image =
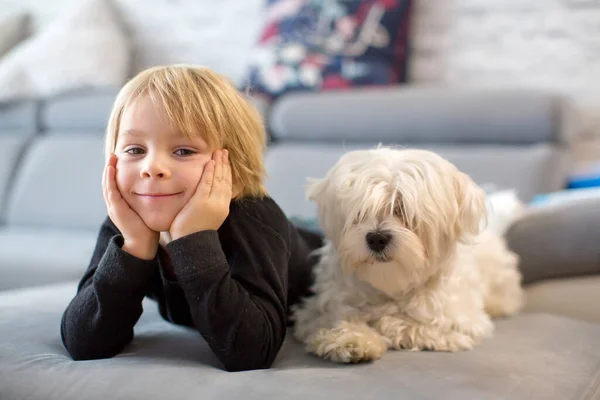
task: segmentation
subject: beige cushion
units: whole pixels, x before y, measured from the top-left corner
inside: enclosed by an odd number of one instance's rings
[[[116,14],[109,1],[99,0],[87,0],[83,2],[76,2],[79,6],[66,8],[69,12],[54,22],[45,30],[25,41],[0,60],[0,100],[9,100],[15,98],[48,96],[83,87],[104,87],[109,86],[120,87],[130,75],[130,54],[128,38],[123,31]]]
[[[576,278],[552,280],[537,283],[528,286],[526,292],[526,312],[540,313],[541,312],[565,316],[598,323],[600,322],[600,276],[589,276]]]
[[[29,14],[22,12],[18,12],[0,16],[0,58],[2,57],[10,51],[21,42],[27,38],[29,34],[30,24],[30,18]]]

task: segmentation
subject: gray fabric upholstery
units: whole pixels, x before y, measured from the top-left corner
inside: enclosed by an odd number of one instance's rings
[[[249,96],[250,101],[257,110],[261,116],[265,124],[266,125],[270,110],[271,105],[268,99],[264,97],[258,96]]]
[[[12,184],[12,179],[15,167],[20,159],[23,150],[30,137],[20,134],[14,134],[12,135],[0,135],[0,222],[3,222],[5,214],[5,199]]]
[[[520,265],[523,275],[523,280],[527,283],[545,279],[600,273],[600,201],[596,199],[587,199],[550,206],[530,209],[526,215],[511,225],[506,234],[508,246],[520,255]]]
[[[6,227],[0,230],[0,291],[3,290],[80,279],[89,263],[96,241],[98,230],[83,231],[68,229],[50,229]]]
[[[305,354],[303,349],[289,334],[272,370],[234,373],[223,372],[206,344],[195,331],[166,323],[159,317],[155,303],[144,301],[144,314],[136,326],[134,342],[120,355],[111,359],[75,362],[71,360],[60,343],[59,328],[61,314],[75,292],[75,283],[68,283],[34,289],[0,292],[0,338],[10,346],[0,346],[0,396],[3,400],[136,399],[162,398],[171,400],[196,398],[209,399],[363,399],[523,399],[528,398],[551,399],[599,399],[600,325],[545,314],[527,314],[499,321],[494,336],[473,351],[453,353],[421,352],[389,352],[380,360],[371,364],[339,366]]]
[[[570,317],[596,323],[600,323],[600,292],[598,289],[600,286],[600,275],[597,274],[593,276],[575,277],[547,280],[528,285],[526,292],[526,304],[525,311],[529,313],[548,313]]]
[[[402,144],[423,143],[458,143],[529,144],[541,142],[555,142],[560,139],[562,126],[561,102],[558,98],[536,92],[521,91],[449,90],[445,88],[434,88],[404,87],[391,89],[360,90],[311,94],[305,93],[292,94],[284,97],[273,106],[270,116],[270,126],[274,137],[307,141],[394,142]]]
[[[50,131],[57,131],[63,133],[70,133],[81,134],[90,132],[103,134],[105,132],[111,109],[117,93],[114,89],[107,89],[105,90],[94,90],[76,91],[49,98],[42,103],[40,114],[40,123],[43,130]]]
[[[103,136],[92,136],[88,135],[78,136],[53,134],[40,137],[29,147],[23,159],[8,200],[6,217],[7,223],[18,226],[28,226],[85,229],[97,229],[107,214],[101,188],[101,178],[104,165]]]
[[[30,135],[37,131],[38,125],[38,102],[31,100],[22,100],[24,101],[6,102],[0,103],[0,136],[7,134],[14,134],[18,133],[23,134]]]
[[[454,146],[450,145],[422,146],[415,146],[435,151],[447,158],[465,172],[471,175],[478,184],[493,184],[502,188],[516,188],[522,201],[528,201],[536,193],[552,191],[562,188],[565,171],[566,160],[562,152],[548,144],[526,146],[499,146],[487,145]],[[369,144],[324,144],[280,143],[270,146],[266,156],[266,165],[269,176],[267,180],[267,188],[273,197],[290,216],[311,217],[315,215],[314,205],[305,199],[305,185],[308,177],[321,178],[345,151],[374,147]]]
[[[40,114],[44,135],[38,136],[25,153],[12,185],[7,184],[19,148],[36,128],[37,108],[0,108],[0,191],[10,187],[5,225],[0,228],[0,400],[199,398],[248,399],[278,398],[301,399],[391,398],[396,399],[490,399],[523,398],[600,399],[600,325],[541,312],[600,321],[597,290],[600,279],[543,281],[527,288],[527,310],[523,315],[499,321],[494,336],[474,351],[451,354],[427,352],[389,352],[381,361],[365,365],[340,366],[309,356],[289,334],[272,370],[230,373],[219,370],[217,360],[196,331],[168,324],[159,317],[155,304],[146,299],[134,342],[114,359],[73,362],[60,342],[60,319],[89,261],[99,226],[106,213],[100,182],[103,166],[103,135],[115,92],[73,93],[44,101]],[[320,177],[347,150],[374,146],[378,141],[427,148],[439,152],[480,183],[516,189],[525,202],[534,194],[562,188],[566,163],[559,140],[561,119],[556,98],[524,93],[497,93],[413,89],[375,93],[361,92],[360,99],[351,92],[287,97],[272,116],[267,103],[252,99],[281,137],[267,152],[268,189],[289,215],[314,217],[313,205],[303,200],[306,177]],[[553,277],[560,268],[551,262],[573,263],[572,272],[590,271],[591,259],[562,254],[563,249],[573,252],[582,242],[590,251],[592,236],[569,228],[557,235],[550,231],[561,230],[564,219],[591,219],[574,211],[561,217],[547,214],[542,218],[516,225],[511,234],[511,244],[524,247],[527,276]],[[526,244],[533,237],[533,243],[562,252],[551,260]],[[15,288],[67,280],[71,282],[34,288]]]
[[[40,111],[40,124],[42,129],[46,131],[57,131],[63,133],[70,133],[79,134],[92,133],[96,134],[105,132],[111,109],[118,93],[113,89],[108,88],[104,90],[83,90],[71,92],[48,98],[42,103]],[[265,99],[260,97],[249,97],[250,102],[256,107],[262,118],[266,120],[270,106],[269,102]]]

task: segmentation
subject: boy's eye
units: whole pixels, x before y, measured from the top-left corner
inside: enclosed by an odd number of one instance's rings
[[[132,155],[137,155],[144,154],[144,150],[142,148],[138,147],[134,147],[127,149],[125,152]]]
[[[176,154],[180,156],[189,156],[195,154],[195,152],[189,149],[179,149],[175,151],[175,155]]]

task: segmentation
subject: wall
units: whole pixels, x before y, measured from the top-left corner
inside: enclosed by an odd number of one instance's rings
[[[476,87],[526,87],[556,90],[573,97],[585,118],[585,123],[600,136],[600,0],[414,0],[417,7],[414,26],[414,56],[412,75],[414,82]],[[140,67],[160,63],[186,61],[215,66],[236,79],[243,75],[244,63],[260,28],[262,0],[114,0],[134,38],[136,63]],[[35,24],[38,29],[46,26],[58,16],[60,11],[82,0],[0,0],[0,10],[28,8],[35,11]]]
[[[417,0],[418,7],[415,37],[415,62],[413,66],[413,81],[425,83],[440,82],[454,86],[485,87],[525,87],[555,90],[572,96],[585,118],[589,128],[595,129],[600,138],[600,27],[600,0]]]
[[[235,79],[239,79],[244,71],[244,62],[249,56],[252,45],[259,33],[263,0],[104,0],[114,3],[127,29],[132,35],[134,64],[138,69],[157,64],[185,62],[201,64],[215,68]],[[0,0],[0,14],[20,10],[32,11],[34,32],[43,30],[70,8],[84,1],[82,0]]]

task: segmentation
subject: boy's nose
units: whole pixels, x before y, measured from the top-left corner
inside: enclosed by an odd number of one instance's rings
[[[155,178],[160,179],[167,178],[171,175],[168,167],[165,163],[155,159],[156,160],[149,160],[143,168],[142,167],[141,173],[142,177],[151,178]]]

